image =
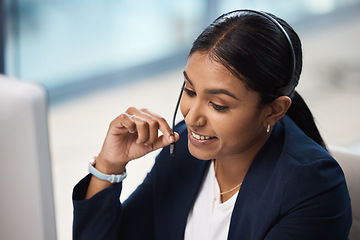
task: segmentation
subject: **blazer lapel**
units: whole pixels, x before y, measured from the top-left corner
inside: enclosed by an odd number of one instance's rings
[[[166,180],[162,179],[161,181],[168,181],[165,183],[160,183],[162,185],[161,189],[160,196],[155,196],[156,207],[155,211],[157,216],[155,228],[160,228],[155,231],[158,235],[155,239],[183,239],[188,215],[194,203],[205,173],[208,168],[210,161],[199,160],[193,157],[188,153],[187,149],[181,148],[182,151],[186,151],[186,153],[182,152],[174,157],[165,160],[172,162],[172,168],[166,176]],[[158,182],[154,185],[159,186]],[[163,189],[167,189],[165,193]]]

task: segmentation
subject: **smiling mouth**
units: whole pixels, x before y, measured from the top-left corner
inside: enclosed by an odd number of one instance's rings
[[[197,134],[191,131],[191,134],[195,139],[200,140],[207,140],[212,139],[217,137],[215,137],[205,136]]]

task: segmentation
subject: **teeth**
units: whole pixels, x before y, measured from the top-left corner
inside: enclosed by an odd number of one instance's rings
[[[198,140],[207,140],[211,138],[208,136],[203,136],[196,134],[193,132],[192,131],[192,136]]]

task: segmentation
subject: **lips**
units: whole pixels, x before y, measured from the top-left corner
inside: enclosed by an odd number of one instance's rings
[[[212,143],[217,140],[217,137],[213,136],[201,135],[203,134],[196,133],[188,129],[188,137],[189,141],[192,145],[200,147],[211,144]]]

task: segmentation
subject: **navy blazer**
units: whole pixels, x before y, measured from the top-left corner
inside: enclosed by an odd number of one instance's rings
[[[234,207],[227,239],[256,240],[264,239],[269,240],[293,239],[300,240],[346,240],[352,222],[350,200],[343,172],[338,164],[324,149],[309,138],[286,115],[275,126],[269,139],[257,155],[246,174]],[[176,128],[181,137],[177,144],[177,153],[175,157],[169,157],[169,148],[167,147],[157,156],[154,166],[143,182],[123,204],[119,201],[122,184],[116,184],[88,199],[83,201],[91,176],[87,175],[74,189],[73,198],[74,208],[73,239],[117,239],[146,240],[151,239],[166,240],[183,239],[188,215],[194,203],[205,173],[209,166],[209,161],[198,160],[190,155],[187,146],[187,131],[185,123],[181,122]]]

